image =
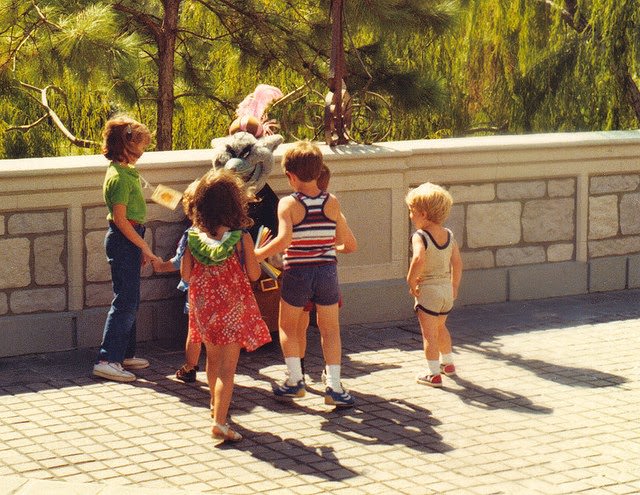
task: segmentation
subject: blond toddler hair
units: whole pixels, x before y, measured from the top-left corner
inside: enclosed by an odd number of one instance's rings
[[[441,186],[428,182],[420,185],[408,192],[405,201],[410,210],[424,213],[429,221],[442,225],[449,215],[453,203],[453,199],[450,193]]]

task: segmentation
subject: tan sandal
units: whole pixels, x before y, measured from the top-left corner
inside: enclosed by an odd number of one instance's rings
[[[242,435],[235,431],[230,428],[228,424],[222,425],[215,423],[212,429],[212,436],[216,442],[216,444],[221,444],[227,442],[237,442],[243,439]]]

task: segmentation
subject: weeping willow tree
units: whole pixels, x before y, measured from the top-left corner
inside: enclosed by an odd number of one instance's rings
[[[432,135],[466,135],[478,133],[507,133],[597,130],[637,128],[640,121],[640,96],[638,89],[640,62],[640,2],[636,0],[619,1],[613,0],[468,0],[465,19],[460,26],[460,31],[440,45],[432,47],[430,54],[446,80],[449,103],[449,113],[426,124]]]
[[[122,109],[156,129],[157,149],[207,147],[210,139],[225,133],[237,104],[260,83],[270,83],[289,93],[302,87],[304,94],[298,105],[282,105],[273,116],[291,128],[291,135],[308,137],[299,132],[315,103],[322,106],[329,73],[331,1],[291,0],[126,0],[95,2],[88,0],[0,0],[0,156],[35,156],[84,152],[70,142],[99,141],[100,128],[111,113]],[[345,3],[344,32],[347,86],[351,92],[376,92],[389,102],[395,115],[389,140],[496,133],[543,132],[637,128],[640,116],[639,71],[640,63],[640,0],[461,0],[464,15],[458,15],[458,2],[446,0],[351,0]],[[67,139],[62,137],[55,122],[68,129]]]

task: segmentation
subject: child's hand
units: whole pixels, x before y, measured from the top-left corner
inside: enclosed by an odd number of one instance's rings
[[[159,257],[149,250],[143,250],[142,255],[143,255],[142,260],[142,264],[143,266],[147,264],[148,263],[162,263],[163,259]]]
[[[409,286],[409,290],[410,294],[414,297],[419,297],[420,291],[420,286],[421,278],[419,277],[414,280],[413,282],[409,276],[407,281]]]
[[[164,267],[165,263],[164,261],[160,259],[160,261],[154,260],[151,261],[151,262],[154,272],[165,272]]]
[[[409,290],[411,295],[416,298],[419,297],[420,291],[420,286],[421,285],[417,284],[414,286],[410,287],[410,289]]]

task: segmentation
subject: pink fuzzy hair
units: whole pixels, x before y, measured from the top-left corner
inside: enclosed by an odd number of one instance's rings
[[[265,132],[269,135],[269,126],[265,124],[264,112],[269,105],[274,101],[280,99],[283,95],[281,91],[276,87],[264,84],[259,84],[255,89],[253,93],[247,96],[238,106],[236,110],[236,114],[240,122],[246,122],[248,117],[255,117],[262,124],[256,135],[257,138]]]

